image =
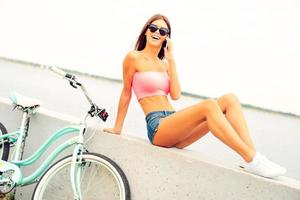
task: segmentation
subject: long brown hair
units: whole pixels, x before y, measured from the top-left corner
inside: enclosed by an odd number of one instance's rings
[[[165,21],[167,25],[169,30],[168,37],[171,38],[171,26],[169,21],[167,17],[161,14],[158,14],[154,15],[147,21],[142,29],[142,30],[135,45],[135,50],[141,51],[142,50],[145,48],[147,40],[146,41],[146,36],[145,34],[148,28],[148,25],[152,23],[154,21],[161,19]],[[159,52],[158,56],[160,59],[164,59],[165,55],[164,54],[164,47],[162,46]]]

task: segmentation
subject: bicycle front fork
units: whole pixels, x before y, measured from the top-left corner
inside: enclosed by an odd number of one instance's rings
[[[84,148],[82,144],[78,144],[74,149],[71,166],[70,174],[71,180],[71,184],[74,195],[74,200],[82,200],[82,197],[80,183],[82,159]]]

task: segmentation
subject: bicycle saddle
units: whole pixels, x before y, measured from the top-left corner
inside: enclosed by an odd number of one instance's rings
[[[21,106],[24,108],[29,107],[29,108],[32,107],[37,107],[41,104],[40,103],[38,100],[26,97],[15,92],[14,92],[10,95],[9,99],[10,97],[10,99],[13,103],[14,104]]]

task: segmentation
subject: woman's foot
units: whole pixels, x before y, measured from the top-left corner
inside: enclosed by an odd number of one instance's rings
[[[272,178],[280,176],[286,173],[286,169],[273,162],[269,160],[264,156],[257,152],[256,153],[252,161],[248,163],[245,163],[240,166],[242,168],[246,171],[257,175],[269,178]]]

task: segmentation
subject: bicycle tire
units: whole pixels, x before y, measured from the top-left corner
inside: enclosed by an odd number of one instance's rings
[[[3,142],[5,143],[0,142],[0,156],[1,160],[7,161],[9,156],[9,150],[10,146],[9,142]],[[0,135],[4,135],[7,134],[7,130],[4,125],[0,122]]]
[[[103,155],[95,153],[84,153],[83,156],[84,165],[81,174],[81,188],[83,199],[96,200],[107,199],[130,200],[130,190],[128,181],[122,169],[111,159]],[[46,171],[37,184],[32,196],[32,200],[63,199],[73,199],[73,193],[70,180],[70,167],[72,160],[72,155],[69,155],[56,162]],[[112,192],[111,188],[116,189],[119,194]],[[94,168],[94,163],[96,167],[102,167],[100,172],[98,168]],[[91,172],[96,174],[91,175]],[[99,176],[95,177],[97,175],[101,175]]]

